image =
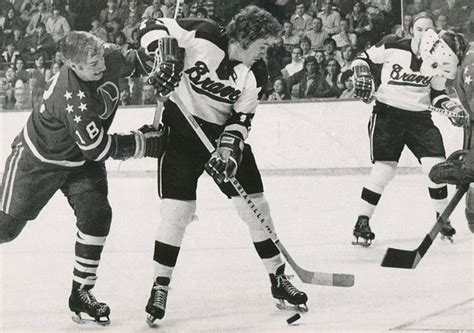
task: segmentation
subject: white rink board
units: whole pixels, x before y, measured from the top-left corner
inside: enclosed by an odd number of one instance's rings
[[[265,170],[288,169],[362,168],[370,167],[369,142],[367,131],[367,125],[372,106],[356,101],[333,101],[321,102],[284,103],[263,103],[258,106],[248,141],[252,145],[259,167]],[[28,112],[0,112],[1,137],[0,154],[0,165],[2,172],[6,158],[10,151],[10,143],[23,126],[28,116]],[[123,108],[118,110],[117,115],[109,132],[123,132],[138,128],[143,124],[152,122],[155,108],[149,107]],[[451,125],[447,118],[434,113],[433,118],[443,134],[447,154],[462,147],[462,130]],[[156,161],[149,159],[123,162],[115,161],[107,161],[109,171],[156,171]],[[400,162],[400,166],[413,167],[419,165],[412,154],[406,148]]]

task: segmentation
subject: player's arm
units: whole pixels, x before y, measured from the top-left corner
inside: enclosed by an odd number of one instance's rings
[[[379,64],[384,63],[387,57],[388,51],[385,46],[385,40],[382,40],[381,42],[360,53],[352,63],[351,67],[353,72],[354,90],[353,96],[356,98],[361,99],[365,102],[371,102],[375,86],[372,71],[373,64]]]
[[[241,95],[234,105],[231,115],[227,121],[224,130],[217,141],[217,145],[216,149],[211,155],[210,159],[205,165],[205,169],[214,179],[219,184],[228,180],[235,175],[242,158],[245,140],[247,139],[258,102],[258,97],[265,83],[266,76],[262,71],[261,64],[258,62],[252,69],[245,81],[245,85]]]
[[[434,76],[431,82],[430,99],[433,106],[443,109],[455,115],[448,117],[453,125],[459,127],[467,125],[469,122],[469,115],[460,103],[451,99],[446,92],[446,79],[438,76]]]
[[[123,160],[132,158],[155,157],[159,157],[162,150],[162,144],[164,140],[161,131],[158,131],[149,126],[144,126],[138,130],[123,134],[108,134],[106,130],[103,126],[103,121],[97,114],[96,110],[88,110],[88,108],[93,108],[94,103],[90,100],[86,100],[77,106],[68,105],[66,111],[65,109],[67,124],[71,134],[75,140],[77,145],[81,150],[87,159],[97,161],[102,161],[110,158]]]

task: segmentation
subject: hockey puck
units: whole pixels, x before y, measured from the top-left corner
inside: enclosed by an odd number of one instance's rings
[[[288,324],[292,324],[293,323],[302,317],[299,315],[301,314],[298,313],[294,314],[294,315],[290,317],[286,320]]]

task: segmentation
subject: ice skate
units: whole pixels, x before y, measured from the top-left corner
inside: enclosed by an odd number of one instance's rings
[[[96,322],[96,323],[104,326],[110,324],[110,320],[109,317],[110,313],[110,309],[108,305],[104,303],[98,302],[90,290],[86,290],[81,288],[73,288],[69,300],[69,306],[70,310],[74,313],[72,319],[75,323],[83,324],[89,322]],[[82,318],[81,313],[86,313],[90,318]]]
[[[150,327],[154,327],[156,325],[154,323],[156,319],[161,319],[165,316],[166,305],[170,279],[166,277],[157,277],[153,285],[148,302],[146,306],[146,312],[148,313],[147,322]]]
[[[278,309],[283,310],[289,310],[303,312],[309,311],[306,303],[308,299],[307,294],[299,290],[290,283],[288,279],[288,276],[284,274],[285,265],[284,264],[277,269],[276,274],[270,274],[270,279],[272,284],[271,288],[272,296],[280,302],[276,305]],[[288,302],[289,304],[285,303]]]
[[[452,226],[450,221],[448,218],[444,223],[440,231],[441,237],[439,237],[443,240],[447,239],[448,240],[452,243],[453,243],[453,236],[455,235],[456,231]],[[439,218],[439,213],[437,213],[437,218]]]
[[[366,216],[359,216],[355,225],[354,229],[353,234],[356,239],[351,243],[354,245],[358,245],[367,247],[371,245],[372,241],[375,237],[375,235],[372,231],[369,225],[369,218]],[[358,241],[360,237],[361,241]]]

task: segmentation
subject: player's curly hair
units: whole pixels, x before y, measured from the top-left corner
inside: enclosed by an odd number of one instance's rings
[[[233,17],[233,18],[226,28],[226,32],[230,40],[240,42],[243,49],[247,49],[250,44],[256,40],[262,38],[274,37],[276,38],[281,30],[281,26],[275,17],[274,17],[268,12],[254,5],[251,5],[246,7]]]
[[[94,35],[90,33],[82,31],[73,31],[68,34],[60,40],[59,45],[59,49],[62,55],[62,60],[66,63],[73,63],[79,65],[85,64],[90,58],[98,54],[102,51],[104,42],[100,39]]]
[[[445,41],[446,43],[452,50],[457,56],[459,60],[459,64],[460,64],[466,52],[469,47],[468,41],[462,33],[457,33],[453,31],[449,30],[445,31],[442,31],[439,35],[439,37]]]

